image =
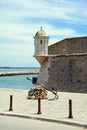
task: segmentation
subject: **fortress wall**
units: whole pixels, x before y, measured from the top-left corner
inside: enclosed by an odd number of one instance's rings
[[[80,37],[78,38],[68,38],[58,42],[54,44],[49,46],[48,51],[48,53],[49,55],[54,54],[65,54],[80,53],[87,53],[87,37]]]
[[[46,87],[51,90],[53,88],[58,91],[74,92],[78,92],[87,93],[87,55],[82,55],[84,56],[76,56],[60,57],[53,57],[51,60],[50,67],[48,69],[48,82],[46,83]]]
[[[48,61],[44,62],[41,66],[38,77],[38,79],[37,83],[40,84],[45,85],[48,81],[48,77],[49,77],[48,73],[48,69],[50,66],[50,59],[49,57]]]

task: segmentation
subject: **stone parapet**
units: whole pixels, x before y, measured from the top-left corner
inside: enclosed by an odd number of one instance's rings
[[[49,55],[54,54],[65,54],[80,53],[87,53],[87,37],[78,37],[76,38],[67,38],[58,42],[54,44],[49,46],[48,49],[48,53]]]

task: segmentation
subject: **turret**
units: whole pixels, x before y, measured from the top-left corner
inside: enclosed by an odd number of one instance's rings
[[[41,65],[43,58],[43,57],[48,55],[48,48],[49,38],[46,34],[46,33],[42,28],[42,26],[39,31],[37,31],[34,37],[34,41],[35,49],[34,57],[40,62]],[[41,59],[41,57],[42,57],[42,58]]]

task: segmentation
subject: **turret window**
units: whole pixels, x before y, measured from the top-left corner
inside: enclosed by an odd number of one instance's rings
[[[40,40],[40,44],[42,44],[42,40]]]

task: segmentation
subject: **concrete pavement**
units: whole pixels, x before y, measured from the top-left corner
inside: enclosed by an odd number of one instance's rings
[[[44,121],[45,122],[38,120],[40,121],[37,120],[27,119],[14,117],[0,116],[0,130],[81,130],[85,129],[82,127],[80,127],[69,125],[57,123],[48,122]]]
[[[30,100],[26,99],[28,92],[28,90],[22,90],[4,89],[0,89],[0,115],[4,115],[20,117],[27,118],[36,119],[46,121],[57,122],[65,124],[80,126],[85,127],[86,129],[87,125],[87,94],[77,93],[72,93],[60,92],[58,93],[59,97],[59,98],[60,99],[51,101],[47,100],[42,100],[41,103],[41,113],[43,114],[37,114],[38,108],[38,104],[37,100]],[[69,114],[69,99],[73,100],[72,101],[72,110],[73,118],[70,119],[68,118]],[[13,95],[13,111],[9,111],[9,101],[10,95]],[[54,95],[53,94],[49,92],[48,94],[48,98],[50,99],[53,98]]]

